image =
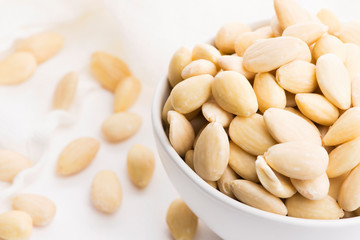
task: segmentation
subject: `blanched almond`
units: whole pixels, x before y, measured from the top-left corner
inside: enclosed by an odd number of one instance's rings
[[[273,107],[276,108],[285,108],[286,104],[286,95],[284,89],[282,88],[276,83],[275,78],[272,74],[268,73],[258,73],[255,77],[254,83],[253,84],[253,88],[257,97],[258,104],[259,106],[259,110],[263,113],[269,108]]]
[[[229,157],[229,142],[228,137],[223,127],[218,122],[212,122],[214,123],[209,123],[201,133],[195,146],[194,151],[194,168],[197,174],[204,179],[210,181],[217,181],[221,177],[225,170],[228,163]]]
[[[238,116],[234,118],[230,125],[229,130],[229,135],[232,141],[243,149],[251,154],[256,155],[262,155],[266,150],[277,142],[272,138],[267,129],[262,115],[256,113],[248,117],[242,117]]]
[[[270,108],[264,112],[264,117],[265,123],[269,132],[274,139],[279,142],[304,141],[321,146],[321,139],[319,131],[315,128],[309,123],[301,117],[293,113],[283,109],[274,108]]]
[[[43,226],[47,225],[51,222],[55,215],[56,211],[56,206],[51,200],[46,197],[40,195],[34,194],[21,194],[12,199],[12,209],[22,211],[28,213],[31,217],[33,221],[34,226]]]
[[[281,27],[276,15],[274,16],[273,16],[271,20],[270,25],[272,29],[272,31],[274,35],[274,37],[278,37],[282,35],[283,30],[282,27]]]
[[[223,127],[228,127],[234,117],[233,114],[230,113],[222,109],[214,100],[210,100],[202,105],[202,112],[205,118],[210,122],[216,122],[220,123]]]
[[[195,60],[191,62],[186,66],[184,68],[181,74],[182,78],[185,79],[196,76],[204,74],[208,74],[214,76],[217,72],[215,64],[210,61],[203,59],[198,59],[200,60]]]
[[[288,210],[288,216],[301,218],[314,219],[336,219],[343,218],[344,214],[343,210],[339,207],[338,203],[332,197],[328,196],[320,200],[310,200],[304,197],[299,194],[295,194],[292,198],[286,199],[285,203]]]
[[[193,239],[196,233],[197,229],[198,222],[198,218],[188,207],[185,202],[181,199],[175,199],[170,205],[167,211],[166,222],[169,228],[171,234],[175,240],[189,240]]]
[[[312,55],[315,60],[316,60],[321,56],[330,53],[334,54],[339,57],[341,61],[345,60],[345,47],[343,43],[336,37],[328,34],[324,34],[315,44],[312,51]]]
[[[78,82],[78,74],[74,72],[70,72],[64,76],[58,84],[55,90],[53,100],[53,108],[56,109],[62,109],[67,110],[70,106],[72,103],[76,93]]]
[[[275,37],[274,36],[274,34],[270,25],[266,26],[265,26],[255,29],[254,32],[258,34],[259,34],[260,37],[264,39],[271,38]]]
[[[192,148],[195,136],[194,131],[189,121],[181,114],[175,111],[169,111],[168,114],[168,121],[170,126],[169,129],[169,139],[171,144],[177,153],[181,156],[185,156],[185,153]]]
[[[296,190],[292,185],[289,178],[282,175],[271,169],[266,162],[263,156],[258,156],[256,162],[255,161],[256,171],[259,179],[263,187],[271,193],[276,196],[280,198],[286,198],[290,197],[296,193]]]
[[[218,63],[219,66],[222,70],[227,71],[234,71],[239,73],[245,76],[249,80],[254,78],[255,74],[246,70],[243,65],[243,58],[238,56],[232,55],[224,55],[220,57],[219,56]]]
[[[218,104],[225,110],[231,113],[241,116],[249,116],[257,111],[258,107],[256,96],[254,91],[251,85],[247,79],[241,74],[233,71],[224,71],[217,74],[214,81],[212,88],[212,92],[213,96]]]
[[[345,43],[353,43],[359,45],[360,45],[360,24],[357,22],[351,22],[343,25],[342,26],[338,34],[339,37],[341,41],[342,41]]]
[[[194,168],[193,160],[194,150],[191,149],[187,151],[185,155],[185,161],[188,166],[194,171],[195,171]]]
[[[113,171],[109,170],[103,170],[98,172],[96,176],[94,177],[91,188],[91,198],[92,202],[97,209],[104,213],[112,213],[116,211],[119,207],[122,201],[122,188],[120,184],[119,180],[117,176]]]
[[[347,173],[346,173],[335,178],[331,178],[329,179],[330,183],[329,193],[328,194],[336,200],[338,199],[338,194],[340,190],[341,185],[342,185],[349,173],[348,171]]]
[[[276,69],[283,65],[295,60],[304,60],[310,62],[311,58],[311,54],[308,45],[303,41],[297,38],[293,37],[286,36],[284,37],[280,37],[262,40],[260,40],[251,45],[245,52],[243,56],[243,63],[246,70],[253,72],[268,72]]]
[[[329,157],[329,165],[327,171],[328,176],[331,178],[337,177],[344,174],[349,171],[353,169],[355,167],[360,163],[360,157],[359,159],[360,151],[360,137],[358,137],[358,138],[340,145],[330,152]]]
[[[19,84],[25,81],[31,77],[35,71],[37,67],[36,59],[31,53],[27,52],[17,52],[10,55],[4,59],[0,63],[0,84],[5,85]]]
[[[192,60],[204,59],[210,61],[215,64],[217,64],[218,59],[221,55],[221,54],[218,49],[213,46],[209,44],[198,44],[193,48],[192,53]]]
[[[37,63],[41,63],[47,60],[57,54],[63,46],[64,42],[64,37],[60,35],[55,33],[45,32],[46,33],[41,33],[31,36],[28,38],[21,41],[16,47],[16,51],[24,51],[31,52],[35,56]]]
[[[351,104],[351,82],[349,74],[347,70],[341,60],[336,55],[332,54],[325,54],[320,57],[317,62],[316,67],[316,73],[318,84],[325,97],[332,103],[339,108],[344,110],[349,108]]]
[[[215,40],[215,44],[218,49],[222,52],[232,54],[230,53],[234,53],[234,45],[235,41],[239,35],[243,34],[242,33],[251,31],[251,30],[248,26],[241,23],[233,22],[235,23],[228,23],[221,27],[216,36]]]
[[[314,124],[315,123],[310,120],[310,119],[303,115],[300,111],[295,109],[296,108],[290,107],[285,107],[287,108],[283,108],[286,110],[293,113],[307,121],[310,125],[312,125],[315,130],[320,132],[321,137],[323,137],[323,136],[320,131],[321,127],[320,125],[319,127]]]
[[[360,73],[353,75],[353,77],[351,83],[351,91],[352,105],[355,107],[360,107]]]
[[[351,78],[352,80],[356,74],[360,73],[360,46],[357,45],[352,43],[347,43],[345,44],[345,48],[346,54],[344,64],[348,71]]]
[[[283,30],[292,25],[293,25],[301,23],[308,22],[313,20],[307,11],[301,7],[297,1],[293,0],[274,0],[274,6],[277,17],[278,20]]]
[[[292,93],[305,93],[312,92],[316,89],[317,85],[316,76],[316,68],[314,64],[301,60],[297,60],[282,66],[276,71],[276,79],[279,85],[286,90]]]
[[[360,107],[353,107],[344,112],[338,119],[330,128],[326,134],[323,139],[324,144],[328,146],[335,146],[354,139],[360,136]]]
[[[343,183],[340,189],[338,197],[338,201],[341,208],[342,208],[346,211],[353,211],[359,208],[360,206],[360,166],[355,167],[346,178]]]
[[[243,55],[248,47],[252,45],[255,41],[260,39],[262,38],[260,34],[256,32],[245,32],[238,36],[238,37],[235,42],[235,51],[238,56],[243,56]]]
[[[181,113],[189,113],[197,109],[210,98],[211,94],[211,90],[214,79],[210,74],[204,74],[186,79],[175,86],[171,92],[171,104],[175,110]]]
[[[0,238],[6,240],[24,240],[29,239],[32,233],[33,229],[33,224],[32,219],[30,215],[24,212],[20,211],[17,211],[13,210],[15,211],[11,211],[0,214]]]
[[[313,121],[317,123],[322,125],[329,126],[333,124],[339,116],[339,112],[337,108],[332,104],[323,96],[319,94],[313,93],[300,93],[296,95],[295,100],[300,111],[307,117]]]
[[[118,83],[127,77],[131,75],[131,72],[126,63],[120,59],[107,53],[103,52],[94,52],[91,57],[91,71],[95,77],[103,87],[113,92],[115,90]]]
[[[118,112],[120,113],[115,113],[110,116],[106,119],[104,121],[101,128],[102,132],[106,139],[110,142],[116,143],[127,139],[131,137],[137,133],[140,128],[142,124],[142,119],[138,114],[127,112]]]
[[[174,54],[169,64],[168,71],[168,79],[171,86],[172,87],[173,87],[184,79],[181,76],[181,74],[185,66],[186,66],[190,63],[192,59],[192,55],[190,51],[186,48],[184,47],[180,47]]]
[[[329,185],[330,185],[328,176],[325,173],[313,179],[305,180],[303,180],[291,179],[291,182],[298,192],[303,196],[308,199],[313,200],[319,200],[324,198],[328,195],[329,189]]]
[[[26,169],[31,167],[33,165],[31,161],[21,154],[8,150],[0,149],[0,181],[10,182],[11,183],[16,176],[17,174]]]
[[[233,193],[237,199],[246,204],[259,209],[277,214],[286,216],[287,212],[286,207],[282,201],[267,191],[260,185],[247,180],[234,180],[231,184]]]
[[[302,40],[308,44],[309,45],[310,45],[316,41],[326,32],[328,28],[322,24],[317,22],[308,22],[306,23],[301,23],[290,26],[286,28],[282,34],[282,36],[291,36],[296,37]]]
[[[230,142],[229,166],[240,176],[245,179],[254,182],[259,182],[256,171],[255,167],[255,163],[256,157],[248,153],[243,150],[233,142]]]
[[[171,104],[171,97],[169,96],[166,101],[163,107],[163,109],[161,115],[162,121],[167,124],[168,124],[167,116],[169,111],[174,109]],[[201,114],[199,114],[199,113],[201,109],[200,108],[188,113],[183,115],[189,120],[189,121],[194,119]]]
[[[83,137],[74,140],[67,145],[63,150],[60,155],[58,159],[57,166],[57,173],[61,175],[66,176],[74,174],[79,172],[86,168],[93,160],[97,154],[100,147],[100,143],[97,139],[89,137]]]
[[[313,179],[325,173],[327,168],[329,159],[328,155],[326,151],[323,147],[311,143],[305,142],[298,142],[290,142],[278,144],[271,147],[268,150],[264,155],[266,161],[270,167],[282,174],[291,178],[302,180],[306,180]]]
[[[233,171],[231,167],[228,166],[221,177],[217,182],[217,186],[218,186],[220,191],[226,195],[232,198],[236,198],[235,197],[232,192],[231,183],[234,180],[239,179],[238,175]]]
[[[334,34],[338,32],[339,31],[341,27],[341,23],[334,13],[328,9],[321,9],[317,14],[317,16],[320,20],[321,22],[327,26],[328,26],[328,31],[330,34]]]
[[[114,113],[128,110],[131,106],[135,103],[139,96],[141,91],[141,83],[138,78],[137,79],[135,76],[131,76],[127,77],[118,83],[114,92]]]

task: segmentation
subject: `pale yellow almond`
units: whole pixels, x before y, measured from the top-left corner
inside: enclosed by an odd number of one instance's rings
[[[259,106],[259,110],[263,113],[269,108],[285,108],[286,104],[286,95],[284,89],[278,85],[273,75],[269,73],[258,73],[255,77],[254,83],[253,84],[253,88],[257,97],[257,101]]]
[[[255,29],[254,32],[260,35],[261,38],[265,39],[269,38],[273,38],[274,36],[274,34],[270,25],[266,26],[265,26]]]
[[[163,109],[161,115],[162,121],[167,124],[168,124],[167,117],[169,111],[174,109],[171,104],[171,97],[169,96],[166,101],[163,107]],[[189,120],[189,121],[194,119],[195,118],[200,115],[199,113],[201,109],[200,107],[199,109],[195,109],[195,110],[189,113],[183,115]]]
[[[180,47],[173,55],[169,64],[168,71],[168,79],[171,86],[172,87],[173,87],[184,79],[180,76],[185,66],[187,66],[192,60],[192,55],[190,51],[186,48],[184,47]]]
[[[355,167],[360,163],[360,157],[359,159],[360,151],[360,137],[340,145],[330,152],[329,157],[329,167],[328,165],[327,173],[330,178],[334,178],[344,174],[349,171],[353,169]]]
[[[83,137],[74,140],[69,143],[61,152],[57,162],[57,168],[56,170],[58,174],[65,176],[71,175],[79,172],[85,169],[93,160],[95,158],[100,147],[100,143],[97,139],[89,137]]]
[[[185,202],[181,199],[175,199],[170,205],[167,211],[166,220],[169,229],[171,234],[175,240],[192,240],[196,234],[198,222],[198,218],[188,207]]]
[[[285,91],[286,99],[286,107],[296,107],[295,94],[291,93],[287,91]]]
[[[256,156],[252,155],[248,153],[243,150],[233,142],[230,142],[229,166],[240,176],[245,179],[254,182],[259,182],[256,171],[255,166],[255,164]]]
[[[272,29],[272,31],[274,35],[274,37],[278,37],[282,35],[283,31],[282,27],[281,27],[276,15],[274,16],[273,16],[270,22],[270,25]]]
[[[10,211],[0,214],[0,238],[6,240],[25,240],[29,239],[32,234],[33,228],[33,222],[31,217],[29,214],[22,211],[12,210],[14,211]]]
[[[106,119],[104,121],[102,125],[101,130],[105,138],[110,142],[115,143],[123,141],[131,137],[137,133],[140,128],[142,124],[142,118],[138,114],[127,112],[118,112],[120,113],[115,113],[110,116]]]
[[[219,66],[222,70],[227,71],[234,71],[239,73],[245,76],[249,80],[254,78],[255,74],[255,73],[247,71],[244,67],[243,64],[243,58],[235,55],[224,55],[220,57],[219,56],[218,63]]]
[[[340,189],[341,186],[350,172],[348,172],[335,178],[330,178],[329,181],[330,183],[329,192],[328,194],[336,200],[338,199],[338,196]]]
[[[135,103],[139,96],[141,91],[141,83],[139,79],[134,76],[130,76],[118,83],[114,92],[114,113],[128,110],[131,106]]]
[[[243,56],[243,64],[245,68],[249,71],[254,72],[268,72],[276,69],[283,65],[295,60],[302,60],[310,62],[311,60],[311,55],[310,50],[307,44],[303,41],[299,39],[294,37],[285,36],[281,37],[260,40],[251,45],[245,52]]]
[[[122,200],[122,189],[121,185],[117,176],[113,171],[109,170],[103,170],[98,172],[94,178],[92,182],[91,189],[91,199],[94,206],[100,211],[108,214],[113,213],[120,207]]]
[[[295,194],[296,190],[292,184],[289,178],[282,175],[270,168],[266,162],[263,156],[258,156],[256,161],[255,163],[257,175],[263,187],[271,193],[276,196],[280,198],[288,198]]]
[[[224,71],[217,74],[214,81],[212,88],[212,93],[215,100],[223,109],[229,112],[237,115],[246,117],[252,115],[258,110],[258,106],[256,96],[254,91],[251,85],[247,79],[241,74],[237,72],[233,71]]]
[[[265,123],[270,134],[276,141],[281,143],[285,142],[298,141],[303,141],[318,145],[322,144],[320,135],[319,131],[315,128],[311,124],[301,117],[293,113],[283,109],[275,108],[270,108],[264,112],[264,117]]]
[[[193,161],[195,170],[198,175],[204,179],[210,181],[216,181],[220,179],[226,168],[228,164],[229,156],[229,142],[228,137],[223,127],[218,122],[214,122],[208,124],[201,133],[198,139],[194,149],[194,157]]]
[[[234,46],[236,54],[239,56],[243,56],[247,48],[253,44],[257,40],[262,39],[260,33],[256,32],[245,32],[238,36],[238,37],[235,42],[235,46]]]
[[[32,36],[19,42],[19,43],[16,47],[16,51],[27,51],[32,53],[36,59],[37,63],[41,63],[56,55],[60,50],[63,46],[64,42],[64,37],[59,34],[48,32],[43,32],[45,33],[40,33]]]
[[[296,37],[302,40],[308,44],[309,45],[313,44],[315,42],[326,32],[327,32],[328,27],[318,22],[308,22],[306,23],[301,23],[293,25],[288,27],[283,31],[282,36],[291,36]]]
[[[318,84],[322,92],[327,99],[333,104],[337,107],[344,110],[349,108],[351,104],[351,82],[349,74],[346,68],[340,59],[336,55],[332,54],[326,54],[321,56],[318,60],[316,64],[316,73]]]
[[[335,146],[354,139],[360,136],[360,107],[353,107],[344,112],[338,119],[329,129],[329,130],[326,134],[323,139],[324,144],[328,146]]]
[[[212,76],[208,74],[196,76],[187,79],[181,82],[174,87],[170,94],[171,100],[171,104],[175,110],[179,112],[184,114],[189,113],[201,107],[203,103],[204,103],[210,98],[211,94],[212,84],[214,80]]]
[[[229,54],[234,53],[234,45],[236,38],[242,34],[242,33],[251,31],[251,30],[248,26],[241,23],[235,22],[231,23],[230,23],[223,25],[217,33],[215,40],[215,44],[218,49],[222,52],[227,53]]]
[[[281,87],[288,91],[292,93],[306,93],[313,92],[317,88],[316,73],[316,68],[314,64],[301,60],[297,60],[282,66],[276,71],[276,80]]]
[[[69,109],[70,105],[71,105],[76,94],[76,92],[78,84],[78,74],[74,72],[70,72],[64,76],[58,84],[55,90],[53,98],[53,108],[56,109],[61,109],[65,110]]]
[[[216,122],[220,123],[223,127],[228,127],[234,117],[233,114],[230,113],[222,109],[214,100],[210,100],[202,105],[202,112],[205,118],[210,122]]]
[[[338,32],[338,36],[342,42],[343,41],[345,43],[353,43],[359,45],[360,45],[360,23],[356,22],[351,22],[342,25],[340,31]]]
[[[339,112],[337,108],[332,104],[323,96],[319,94],[313,93],[300,93],[296,95],[295,100],[300,111],[307,117],[313,121],[317,123],[322,125],[329,126],[333,124],[337,120],[339,116]]]
[[[343,61],[345,60],[345,55],[346,55],[345,51],[345,47],[342,41],[337,38],[337,37],[327,34],[323,34],[320,39],[317,40],[313,48],[312,53],[313,58],[316,60],[323,55],[330,53],[334,54],[340,58],[342,62]]]
[[[8,85],[19,84],[25,81],[31,77],[35,71],[37,67],[36,59],[31,53],[27,52],[17,52],[8,56],[0,62],[0,85]]]
[[[329,179],[325,172],[323,174],[318,177],[314,178],[315,179],[303,180],[291,179],[291,182],[298,192],[304,197],[311,200],[319,200],[324,198],[328,195],[330,183],[329,184]]]
[[[221,55],[221,54],[218,49],[213,46],[212,45],[203,43],[204,44],[198,44],[193,48],[192,53],[192,60],[204,59],[210,61],[215,64],[217,64],[218,59]]]
[[[31,217],[33,221],[34,226],[45,226],[49,224],[53,219],[56,213],[56,207],[52,200],[44,196],[36,194],[21,194],[16,196],[16,197],[12,199],[12,209],[22,211],[28,213]]]
[[[351,83],[351,94],[352,106],[356,107],[360,107],[360,73],[353,75],[353,77]]]
[[[268,148],[276,144],[276,142],[271,136],[266,127],[263,116],[256,113],[248,117],[242,117],[238,116],[234,118],[230,125],[229,130],[229,135],[232,141],[249,153],[255,155],[261,155],[265,153]]]
[[[104,52],[94,52],[91,57],[91,70],[94,77],[98,80],[102,87],[113,92],[120,81],[121,81],[132,74],[126,63],[120,59],[114,56]]]
[[[266,211],[285,216],[287,214],[287,210],[285,205],[281,200],[270,193],[266,190],[260,185],[247,180],[235,180],[231,182],[232,191],[237,199],[246,204],[253,207]]]
[[[326,151],[323,147],[311,143],[305,142],[290,142],[278,144],[271,147],[268,150],[264,155],[265,159],[269,166],[278,172],[288,177],[301,180],[307,180],[316,178],[325,173],[327,168],[329,159],[328,155]]]
[[[181,74],[182,78],[185,79],[196,76],[200,75],[207,74],[214,76],[216,75],[217,71],[215,64],[213,62],[203,59],[198,59],[200,60],[195,60],[191,62],[186,66],[184,68]]]
[[[338,219],[344,217],[344,211],[340,207],[336,201],[336,200],[329,196],[327,196],[320,200],[310,200],[304,197],[299,194],[295,194],[293,197],[286,199],[285,203],[288,210],[288,216],[300,218],[313,219]]]
[[[3,181],[11,183],[17,175],[18,174],[22,171],[28,168],[32,167],[33,163],[27,158],[21,154],[9,150],[1,149],[0,150],[0,181]]]
[[[192,148],[195,136],[194,130],[193,129],[189,121],[181,114],[175,111],[169,111],[168,114],[168,121],[170,126],[169,129],[169,139],[171,144],[177,153],[181,156],[185,156],[185,153]]]
[[[307,11],[301,7],[297,1],[293,0],[274,0],[274,7],[276,14],[278,20],[283,30],[292,25],[293,25],[306,22],[313,21],[313,19]]]
[[[188,166],[194,171],[195,171],[194,169],[193,158],[194,154],[194,150],[192,149],[191,149],[187,151],[185,155],[185,161]]]
[[[356,74],[360,73],[360,46],[357,45],[352,43],[347,43],[345,44],[345,48],[346,54],[344,64],[348,71],[351,78],[352,80]]]
[[[318,19],[325,25],[328,27],[328,31],[330,34],[334,34],[338,32],[341,28],[341,23],[339,20],[331,10],[327,9],[321,9],[317,14]]]
[[[232,198],[235,198],[234,194],[232,193],[231,182],[234,180],[239,179],[239,176],[233,171],[231,167],[227,166],[227,167],[224,172],[220,179],[217,181],[217,185],[220,191],[226,195]]]
[[[320,127],[316,126],[310,119],[305,116],[298,110],[292,107],[288,107],[284,108],[284,109],[295,114],[299,116],[305,120],[311,125],[312,125],[315,130],[315,131],[319,131],[322,138],[324,136],[321,134]]]
[[[355,167],[346,178],[340,188],[339,194],[338,196],[338,200],[340,207],[346,211],[353,211],[359,208],[360,206],[360,166]]]
[[[137,187],[142,188],[146,187],[149,183],[153,175],[154,170],[155,166],[155,157],[152,151],[147,147],[140,144],[134,144],[129,150],[127,156],[127,168],[129,176],[131,180]]]

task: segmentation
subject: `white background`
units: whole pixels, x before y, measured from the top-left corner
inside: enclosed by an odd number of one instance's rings
[[[225,22],[237,20],[247,23],[270,18],[274,13],[271,0],[236,1],[200,0],[167,1],[163,0],[142,1],[104,0],[104,4],[96,1],[40,1],[11,0],[0,2],[0,26],[3,30],[0,36],[0,45],[3,57],[8,53],[13,45],[13,41],[22,36],[47,28],[63,34],[66,39],[64,47],[57,56],[39,66],[33,77],[23,85],[8,87],[0,87],[0,147],[13,149],[27,154],[26,146],[33,132],[50,112],[52,94],[57,83],[63,75],[69,71],[77,71],[80,75],[79,90],[74,104],[69,114],[75,119],[72,124],[60,127],[49,137],[49,147],[43,147],[45,158],[45,164],[37,170],[35,176],[26,177],[24,186],[15,190],[20,193],[26,192],[46,195],[56,203],[57,213],[53,222],[47,227],[34,229],[32,239],[42,240],[79,239],[95,240],[100,239],[171,239],[165,221],[168,204],[178,196],[168,179],[157,155],[155,173],[149,186],[143,190],[139,190],[130,183],[126,170],[126,155],[129,148],[136,143],[144,144],[156,152],[150,120],[151,101],[156,82],[164,79],[171,54],[181,45],[192,47],[195,43],[204,42],[214,37],[218,28]],[[109,144],[102,137],[100,129],[103,120],[112,113],[112,94],[101,88],[91,76],[89,69],[89,62],[91,53],[98,50],[106,51],[122,58],[127,62],[135,75],[144,83],[140,98],[130,111],[140,114],[143,119],[143,125],[137,135],[125,142],[117,144]],[[74,176],[63,178],[55,174],[56,159],[63,148],[69,141],[81,136],[92,136],[101,140],[101,148],[94,162],[84,171]],[[118,174],[123,190],[123,201],[121,207],[115,214],[105,215],[94,209],[90,201],[90,185],[95,174],[102,169],[112,169]],[[305,0],[301,3],[314,13],[322,7],[328,7],[344,19],[356,19],[359,8],[357,1],[347,1]],[[195,239],[219,239],[201,222]],[[9,197],[1,202],[0,209],[4,211],[10,208]]]

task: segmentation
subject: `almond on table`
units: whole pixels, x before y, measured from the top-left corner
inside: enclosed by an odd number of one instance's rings
[[[53,98],[53,108],[56,109],[61,109],[65,110],[69,109],[69,108],[72,103],[75,96],[78,84],[78,74],[74,72],[70,72],[64,76],[58,84],[55,90]]]
[[[11,183],[17,175],[18,174],[22,171],[33,166],[33,163],[27,158],[21,154],[8,150],[0,149],[0,181],[10,182]]]
[[[33,222],[31,216],[25,212],[21,211],[14,210],[12,211],[11,211],[0,214],[0,238],[6,240],[25,240],[29,239],[32,234],[33,228]]]

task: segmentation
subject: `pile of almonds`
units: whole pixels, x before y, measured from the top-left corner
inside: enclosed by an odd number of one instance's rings
[[[172,89],[162,111],[162,119],[171,144],[180,157],[205,181],[224,194],[250,206],[280,215],[312,219],[336,219],[360,215],[360,23],[341,23],[330,10],[321,9],[315,17],[293,0],[274,0],[275,15],[269,25],[253,29],[241,23],[230,23],[223,26],[217,33],[214,44],[198,44],[190,51],[183,46],[174,53],[169,65],[168,80]],[[174,229],[175,239],[182,239]]]

